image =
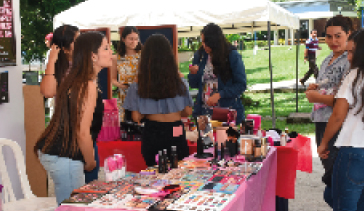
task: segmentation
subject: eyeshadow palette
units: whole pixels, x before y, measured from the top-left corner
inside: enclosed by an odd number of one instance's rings
[[[78,189],[76,189],[72,192],[77,193],[96,193],[105,194],[107,193],[118,186],[117,182],[109,182],[97,181],[93,181],[83,186]]]
[[[128,209],[135,210],[145,210],[147,209],[156,203],[160,201],[160,199],[158,198],[146,196],[141,196],[137,195],[125,201],[123,205],[119,206],[118,208]]]
[[[202,185],[203,187],[204,183],[196,181],[179,181],[175,183],[181,186],[181,191],[182,189],[185,193],[190,191],[192,192],[198,190]]]
[[[64,200],[61,204],[75,203],[86,204],[90,203],[99,198],[103,195],[102,194],[88,193],[78,193],[73,195],[68,199]]]
[[[223,209],[230,201],[230,200],[235,196],[230,194],[212,193],[199,192],[195,192],[195,193],[186,194],[172,204],[167,207],[167,209],[176,210],[186,210],[207,211],[219,211]]]

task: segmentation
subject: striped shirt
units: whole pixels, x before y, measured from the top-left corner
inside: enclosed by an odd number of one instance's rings
[[[316,39],[308,38],[310,39],[306,40],[306,49],[308,49],[308,54],[310,54],[315,55],[316,51],[317,51],[319,46],[318,43],[319,42],[317,38]]]

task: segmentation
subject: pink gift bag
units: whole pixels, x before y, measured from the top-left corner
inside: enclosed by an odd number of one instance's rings
[[[120,139],[120,125],[118,108],[117,104],[117,100],[118,99],[115,98],[111,99],[104,99],[103,101],[104,105],[104,109],[103,124],[97,139],[97,141],[114,141]]]

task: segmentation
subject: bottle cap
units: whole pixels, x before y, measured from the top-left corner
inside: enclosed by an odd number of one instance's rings
[[[176,146],[171,146],[172,151],[176,151],[177,147],[176,149]]]

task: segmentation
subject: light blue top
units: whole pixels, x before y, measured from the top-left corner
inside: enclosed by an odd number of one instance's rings
[[[188,83],[183,77],[182,80],[186,88],[186,94],[182,96],[178,95],[173,98],[168,98],[156,100],[149,98],[140,98],[138,95],[138,84],[133,82],[129,88],[122,108],[132,111],[137,111],[143,114],[165,114],[177,112],[181,111],[187,106],[193,106],[193,102],[191,96],[190,96],[188,87],[189,87]]]

